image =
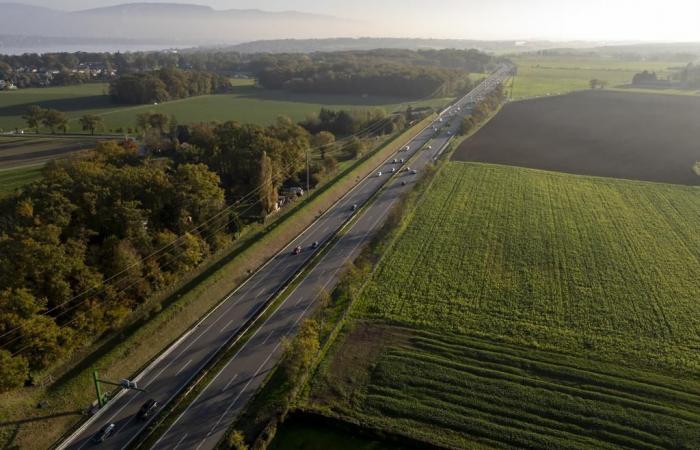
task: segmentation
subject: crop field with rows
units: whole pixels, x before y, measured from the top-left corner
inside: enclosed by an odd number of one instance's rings
[[[695,448],[700,447],[700,383],[688,383],[655,374],[586,361],[579,358],[503,344],[494,344],[482,339],[442,333],[423,332],[398,327],[359,323],[336,354],[334,364],[325,375],[325,384],[314,392],[316,406],[386,431],[409,435],[440,445],[461,448],[534,448],[601,449],[632,448],[636,449]],[[373,336],[382,335],[385,342],[389,342],[375,358],[357,360],[353,357],[364,353],[366,344],[359,335],[366,334],[369,327]],[[357,376],[358,366],[364,366],[370,373],[365,377]],[[357,380],[365,380],[360,389]]]
[[[360,311],[365,316],[417,326],[487,336],[536,347],[583,353],[595,359],[621,361],[646,367],[698,373],[700,365],[700,188],[588,177],[501,166],[451,162],[443,171],[392,250],[386,255],[361,300]]]

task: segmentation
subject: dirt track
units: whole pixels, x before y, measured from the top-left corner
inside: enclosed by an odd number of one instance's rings
[[[511,165],[580,174],[691,185],[700,185],[700,177],[694,173],[693,166],[700,158],[700,99],[690,97],[598,91],[585,91],[558,97],[545,98],[507,104],[499,115],[459,148],[453,156],[454,160],[484,162]]]

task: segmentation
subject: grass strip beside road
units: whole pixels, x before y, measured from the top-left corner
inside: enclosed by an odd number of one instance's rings
[[[43,164],[37,164],[39,165],[24,166],[13,168],[0,170],[0,197],[1,197],[12,192],[18,188],[30,183],[40,177]]]
[[[151,305],[151,313],[121,334],[113,337],[54,382],[46,387],[35,387],[4,394],[0,398],[2,404],[7,406],[0,415],[0,444],[30,449],[46,448],[74,427],[81,410],[94,399],[91,389],[91,367],[99,367],[101,376],[107,379],[121,379],[138,372],[246,279],[250,270],[257,268],[275,254],[356,184],[356,180],[372,172],[376,166],[411,139],[414,134],[429,122],[429,117],[347,169],[332,182],[310,195],[305,201],[270,225],[239,241],[239,246],[229,254],[223,255],[206,270],[191,279],[161,303],[167,305],[160,311],[158,305]],[[41,400],[50,403],[47,409],[40,411],[34,408]]]

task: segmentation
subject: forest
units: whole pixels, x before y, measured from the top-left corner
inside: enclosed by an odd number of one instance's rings
[[[186,70],[180,70],[173,67],[168,68],[149,72],[129,73],[122,75],[111,81],[109,91],[114,102],[126,104],[145,104],[180,99],[195,96],[226,92],[231,87],[226,77],[209,72]]]

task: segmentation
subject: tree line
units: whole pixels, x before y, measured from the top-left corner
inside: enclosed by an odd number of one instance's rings
[[[244,54],[233,51],[185,51],[177,53],[167,52],[93,53],[89,52],[10,55],[0,55],[0,79],[12,82],[19,87],[56,86],[95,80],[110,81],[116,76],[157,71],[167,68],[175,68],[186,71],[209,72],[225,76],[245,74],[257,77],[267,73],[270,78],[274,71],[286,67],[299,67],[310,64],[319,68],[314,73],[333,79],[325,67],[340,65],[357,65],[371,67],[374,72],[387,76],[398,71],[408,72],[411,77],[417,77],[422,72],[418,69],[425,69],[424,77],[447,77],[446,73],[436,73],[433,69],[440,68],[448,71],[467,72],[487,72],[497,64],[498,59],[477,50],[405,50],[387,49],[380,50],[302,54],[276,54],[260,53]],[[45,77],[47,71],[52,73],[50,80]],[[411,75],[409,67],[416,69]]]
[[[38,134],[41,126],[49,129],[52,135],[61,130],[65,135],[69,128],[69,120],[66,114],[60,110],[43,108],[37,105],[33,105],[28,108],[26,112],[22,117],[28,127]],[[82,130],[88,132],[93,136],[103,125],[103,120],[101,116],[93,114],[85,114],[78,119]]]
[[[230,87],[230,83],[226,77],[209,72],[189,70],[180,70],[172,67],[155,71],[123,74],[111,81],[109,89],[110,95],[115,102],[129,104],[143,104],[180,99],[193,96],[226,92]]]
[[[287,89],[293,91],[332,94],[377,95],[407,97],[422,97],[456,95],[465,93],[473,87],[469,74],[474,69],[485,70],[491,58],[479,52],[471,51],[440,51],[418,52],[403,50],[378,50],[361,52],[344,52],[304,55],[271,55],[252,62],[250,68],[262,86],[271,89]]]

